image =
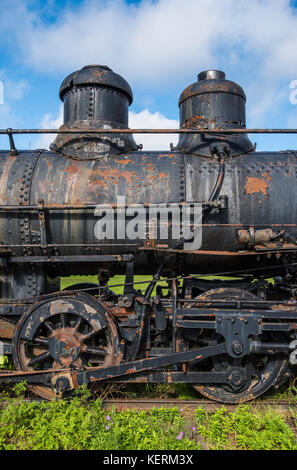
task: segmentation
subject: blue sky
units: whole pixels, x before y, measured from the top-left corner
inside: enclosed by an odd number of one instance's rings
[[[290,83],[297,78],[297,1],[281,0],[177,0],[0,0],[1,11],[0,22],[0,79],[4,85],[4,104],[0,104],[0,127],[26,127],[30,128],[58,126],[61,122],[61,103],[58,97],[60,84],[66,75],[90,63],[106,64],[129,81],[134,93],[134,101],[130,109],[130,127],[178,127],[178,98],[184,88],[195,81],[199,72],[208,68],[218,68],[224,70],[228,78],[237,82],[243,87],[247,95],[247,127],[297,127],[297,105],[290,102]],[[251,135],[251,139],[258,142],[258,150],[297,149],[297,136],[260,136]],[[143,142],[145,148],[167,149],[170,141],[174,141],[175,137],[137,136],[137,142]],[[15,141],[19,148],[45,147],[51,138],[19,136]],[[0,137],[0,148],[7,148],[7,138]]]

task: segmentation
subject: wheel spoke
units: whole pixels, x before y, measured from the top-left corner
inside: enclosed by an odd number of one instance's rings
[[[101,367],[105,364],[119,364],[122,357],[116,354],[116,345],[120,340],[116,326],[116,322],[102,303],[94,299],[87,300],[85,296],[67,294],[67,296],[54,295],[53,297],[32,306],[31,310],[26,317],[18,323],[15,333],[15,345],[13,353],[18,370],[29,371],[44,371],[55,369],[57,373],[59,369],[67,367],[76,370],[81,370],[85,368]],[[56,396],[48,383],[33,382],[29,384],[30,389],[35,393],[48,399]],[[28,325],[35,330],[35,336],[28,338]],[[62,390],[57,396],[62,397]],[[74,380],[73,388],[77,386]]]
[[[33,365],[39,362],[41,362],[49,358],[50,356],[50,355],[49,351],[48,351],[30,360],[30,362],[26,365],[30,366],[34,366]]]
[[[44,345],[48,345],[49,340],[48,339],[48,338],[41,337],[38,337],[34,338],[34,343],[36,343]]]
[[[61,313],[60,315],[61,321],[61,326],[62,328],[66,328],[68,321],[67,315],[65,313]]]
[[[53,333],[55,329],[53,325],[50,321],[46,321],[45,323],[44,321],[44,326],[47,328],[50,333]]]
[[[104,356],[109,354],[106,348],[104,347],[86,346],[84,350],[84,352],[97,355],[104,355]]]
[[[103,331],[101,330],[107,327],[103,327],[102,329],[94,330],[86,334],[81,337],[81,341],[84,342],[95,335],[96,334],[100,331]]]
[[[82,319],[80,316],[74,327],[74,333],[76,333],[79,329],[82,323]]]

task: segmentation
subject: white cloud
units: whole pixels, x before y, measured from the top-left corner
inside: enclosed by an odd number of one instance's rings
[[[129,128],[136,129],[154,128],[159,129],[166,128],[170,128],[174,129],[179,127],[179,122],[176,120],[169,119],[158,112],[152,113],[147,109],[146,109],[138,113],[130,111],[129,116]],[[137,134],[133,137],[138,144],[142,143],[144,150],[168,150],[171,142],[176,146],[178,138],[177,135],[164,135],[158,134],[154,135],[146,134]],[[41,122],[41,129],[55,129],[62,125],[63,121],[63,105],[61,105],[56,116],[51,113],[45,114]],[[43,148],[47,149],[56,136],[52,134],[43,134],[38,140],[35,145],[36,148]]]
[[[17,81],[13,81],[5,80],[4,83],[5,95],[6,95],[8,99],[17,100],[21,100],[23,97],[28,88],[28,83],[24,80]]]
[[[219,58],[218,54],[225,45],[228,49],[228,55],[233,55],[233,60],[240,59],[243,53],[253,54],[263,61],[263,68],[272,75],[287,74],[288,68],[295,73],[297,69],[296,58],[297,19],[289,5],[289,0],[216,0],[175,0],[143,1],[138,5],[127,5],[121,0],[100,1],[85,0],[80,8],[69,7],[61,11],[58,22],[51,24],[45,24],[29,9],[24,17],[24,2],[13,0],[8,3],[17,7],[16,14],[23,14],[22,28],[14,21],[16,34],[19,40],[27,35],[26,41],[19,44],[26,53],[26,59],[37,68],[45,71],[71,69],[86,63],[101,62],[109,63],[123,71],[135,74],[142,79],[153,80],[181,69],[209,65],[210,61],[224,61],[223,57]],[[10,7],[7,13],[3,8],[3,16],[14,14]],[[282,65],[278,71],[277,64]]]
[[[0,70],[1,91],[0,102],[0,127],[14,127],[20,124],[20,119],[14,101],[20,101],[23,97],[28,88],[27,82],[23,80],[15,81],[7,79],[7,72],[4,70]]]
[[[63,105],[60,105],[60,107],[56,117],[52,113],[48,113],[43,116],[40,127],[43,129],[56,129],[60,127],[62,125],[63,121]],[[48,149],[50,144],[52,143],[55,138],[56,134],[41,134],[40,138],[36,141],[35,148],[40,148]]]
[[[14,15],[15,19],[9,26],[14,32],[24,53],[26,60],[39,70],[48,72],[71,70],[87,63],[102,63],[109,64],[126,75],[146,82],[166,80],[173,74],[183,74],[219,63],[232,62],[235,67],[247,59],[250,66],[251,55],[255,58],[258,67],[264,75],[282,76],[297,72],[297,17],[293,13],[289,0],[185,0],[144,0],[138,5],[126,5],[123,0],[98,1],[86,0],[77,9],[70,5],[60,12],[57,23],[43,24],[36,11],[25,9],[26,1],[10,0],[2,0],[8,8],[3,8],[1,24],[5,22],[5,32],[8,28],[7,20]],[[19,28],[18,16],[22,15],[22,28]]]
[[[206,68],[223,68],[227,73],[227,78],[232,78],[244,86],[249,98],[250,113],[254,125],[260,125],[266,112],[277,109],[281,99],[280,84],[283,79],[290,81],[297,78],[297,16],[290,4],[290,0],[184,0],[144,0],[137,5],[128,5],[122,0],[86,0],[74,8],[70,1],[67,7],[60,10],[57,21],[49,23],[42,22],[41,13],[32,8],[30,0],[2,0],[3,6],[0,22],[0,34],[3,40],[14,35],[24,62],[38,71],[47,74],[68,73],[88,63],[99,63],[108,65],[126,78],[132,85],[144,90],[165,89],[181,89],[192,81],[198,72]]]
[[[14,107],[13,107],[5,101],[6,100],[5,89],[4,91],[4,103],[0,105],[0,128],[5,129],[9,127],[14,128],[18,127],[20,123],[20,120],[18,114],[15,109]],[[0,147],[1,149],[5,149],[9,148],[9,140],[7,135],[1,135],[0,138]]]
[[[21,100],[26,92],[29,88],[27,81],[23,80],[14,80],[9,76],[9,72],[4,69],[0,69],[0,79],[3,89],[3,96],[4,100],[7,105],[9,101],[14,100]]]
[[[5,94],[4,96],[4,103],[0,105],[0,128],[14,127],[14,126],[17,121],[17,117],[11,106],[6,103],[5,102]],[[9,122],[9,127],[8,125]]]
[[[138,113],[130,111],[129,116],[129,127],[132,129],[143,129],[147,128],[166,129],[170,129],[179,128],[179,121],[170,119],[158,112],[152,113],[147,109],[146,109]],[[170,146],[170,143],[177,144],[178,138],[176,134],[169,135],[155,134],[135,134],[134,139],[138,144],[143,143],[143,150],[169,150]]]

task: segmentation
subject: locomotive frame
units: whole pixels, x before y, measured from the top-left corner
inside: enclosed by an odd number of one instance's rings
[[[18,245],[1,245],[1,265],[3,269],[13,263],[34,265],[83,261],[87,263],[125,265],[126,275],[123,295],[115,295],[107,284],[108,279],[104,270],[100,273],[98,286],[84,286],[32,298],[0,300],[0,334],[3,353],[13,355],[17,371],[0,371],[0,381],[11,382],[26,381],[34,392],[46,398],[60,396],[80,385],[105,381],[128,382],[180,382],[194,384],[199,391],[213,400],[230,403],[253,399],[293,375],[292,367],[297,363],[297,299],[296,262],[291,262],[297,251],[296,242],[279,237],[272,241],[270,234],[276,227],[271,225],[239,227],[244,240],[248,242],[249,248],[239,254],[279,258],[286,253],[290,253],[290,263],[283,260],[278,265],[216,273],[212,276],[242,276],[237,280],[206,280],[198,276],[164,276],[161,282],[167,281],[167,289],[160,285],[164,261],[159,267],[144,292],[137,290],[137,283],[133,282],[135,253],[114,255],[92,255],[84,254],[68,256],[49,255],[49,250],[60,246],[48,243],[47,219],[51,211],[95,209],[92,205],[47,206],[41,200],[38,205],[0,206],[0,213],[12,211],[26,215],[37,214],[39,222],[38,243],[23,243],[22,248],[42,250],[43,255],[29,254],[20,257],[13,254]],[[109,129],[89,132],[110,134],[157,133],[204,134],[206,129],[153,130],[149,129]],[[218,199],[220,187],[224,176],[224,149],[220,148],[221,171],[211,197],[203,202],[204,214],[214,205],[224,210],[224,201]],[[296,129],[208,129],[206,134],[273,133],[297,133]],[[12,134],[29,133],[82,133],[79,129],[63,130],[17,130],[7,129],[0,132],[9,136],[12,156],[17,154]],[[166,249],[157,245],[140,246],[139,250],[163,253],[164,260],[169,257],[182,257],[181,241],[174,249]],[[282,279],[275,279],[274,287],[267,284],[264,277],[275,270],[282,273]],[[91,338],[103,334],[98,344],[87,343]],[[50,356],[53,361],[53,368],[41,366]],[[197,332],[203,332],[201,343]],[[76,246],[84,252],[85,245]],[[153,298],[154,287],[158,292]],[[256,270],[260,276],[255,280]]]

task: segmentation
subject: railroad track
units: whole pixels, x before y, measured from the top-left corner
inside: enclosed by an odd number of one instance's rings
[[[238,406],[238,404],[223,404],[202,399],[192,400],[168,399],[132,399],[134,400],[126,399],[105,399],[102,404],[103,408],[110,409],[114,408],[119,411],[124,411],[129,409],[142,410],[148,410],[154,408],[163,408],[161,407],[169,408],[176,407],[182,410],[183,414],[192,413],[199,407],[201,407],[207,411],[214,412],[219,408],[224,407],[229,411],[234,411]],[[293,402],[284,400],[270,400],[256,401],[247,403],[252,403],[253,408],[261,410],[271,407],[280,411],[286,411],[290,408],[297,408],[297,402]]]
[[[181,410],[184,416],[191,415],[199,407],[201,407],[207,411],[214,412],[218,409],[224,407],[228,411],[235,411],[239,404],[223,404],[207,400],[200,399],[194,400],[168,399],[143,399],[104,399],[102,402],[103,409],[110,410],[114,408],[116,411],[137,410],[142,411],[154,408],[169,408],[176,407]],[[279,400],[256,400],[253,402],[246,402],[252,405],[253,409],[262,410],[273,408],[280,412],[285,412],[291,409],[297,409],[297,401]],[[47,401],[39,398],[28,398],[21,400],[27,402],[34,402],[39,403]],[[0,401],[0,407],[4,407],[11,402],[3,400],[5,401]],[[18,402],[15,403],[17,406]]]

